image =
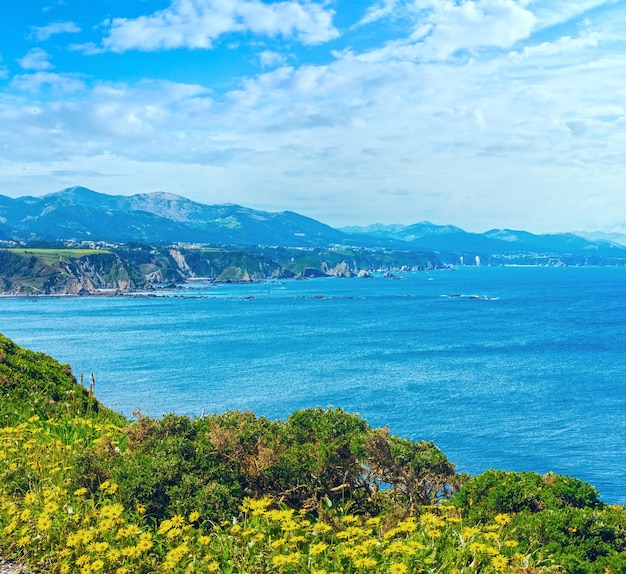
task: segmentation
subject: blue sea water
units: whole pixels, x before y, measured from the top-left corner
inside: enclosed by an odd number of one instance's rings
[[[107,405],[129,415],[138,407],[152,417],[171,412],[199,415],[231,409],[252,410],[258,415],[283,419],[297,408],[334,405],[362,415],[372,427],[389,425],[394,434],[418,440],[433,440],[461,471],[475,474],[491,468],[556,472],[578,477],[596,486],[606,502],[626,504],[626,268],[471,267],[402,275],[400,279],[322,279],[214,286],[198,283],[181,292],[161,292],[157,298],[0,298],[0,331],[23,346],[47,353],[71,365],[76,374],[95,375],[97,396]]]

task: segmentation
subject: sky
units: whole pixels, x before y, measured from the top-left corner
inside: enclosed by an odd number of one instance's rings
[[[85,0],[0,0],[0,195],[39,196],[78,184],[112,196],[165,191],[207,204],[234,203],[266,211],[295,211],[333,226],[428,222],[456,225],[474,233],[496,228],[521,229],[537,233],[572,231],[626,232],[626,1],[612,0]]]

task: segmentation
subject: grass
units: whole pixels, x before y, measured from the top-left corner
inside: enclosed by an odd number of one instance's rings
[[[112,252],[108,250],[84,249],[47,249],[43,248],[39,249],[35,248],[14,248],[8,250],[13,253],[24,256],[34,256],[39,258],[45,262],[50,264],[71,259],[78,259],[85,256],[94,255],[110,254]]]

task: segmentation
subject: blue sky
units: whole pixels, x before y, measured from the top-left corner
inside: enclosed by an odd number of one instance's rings
[[[269,211],[293,210],[334,226],[431,221],[479,232],[498,227],[542,233],[579,230],[626,231],[626,1],[606,0],[32,0],[18,3],[0,0],[0,195],[41,195],[79,184],[110,195],[168,191],[205,203],[234,203]]]

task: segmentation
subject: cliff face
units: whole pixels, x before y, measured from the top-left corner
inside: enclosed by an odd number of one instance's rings
[[[42,295],[96,293],[104,291],[126,292],[144,287],[147,282],[116,254],[104,252],[85,255],[79,257],[66,255],[59,251],[54,259],[50,252],[44,254],[41,250],[14,252],[0,249],[0,289],[7,295]]]
[[[134,245],[106,250],[102,249],[29,248],[15,249],[0,249],[0,293],[11,295],[44,295],[113,294],[144,290],[161,285],[182,283],[191,278],[204,278],[217,282],[248,282],[271,278],[349,277],[362,276],[364,272],[430,269],[443,267],[443,263],[434,254],[377,251],[268,248],[235,249],[154,247],[147,245]]]

